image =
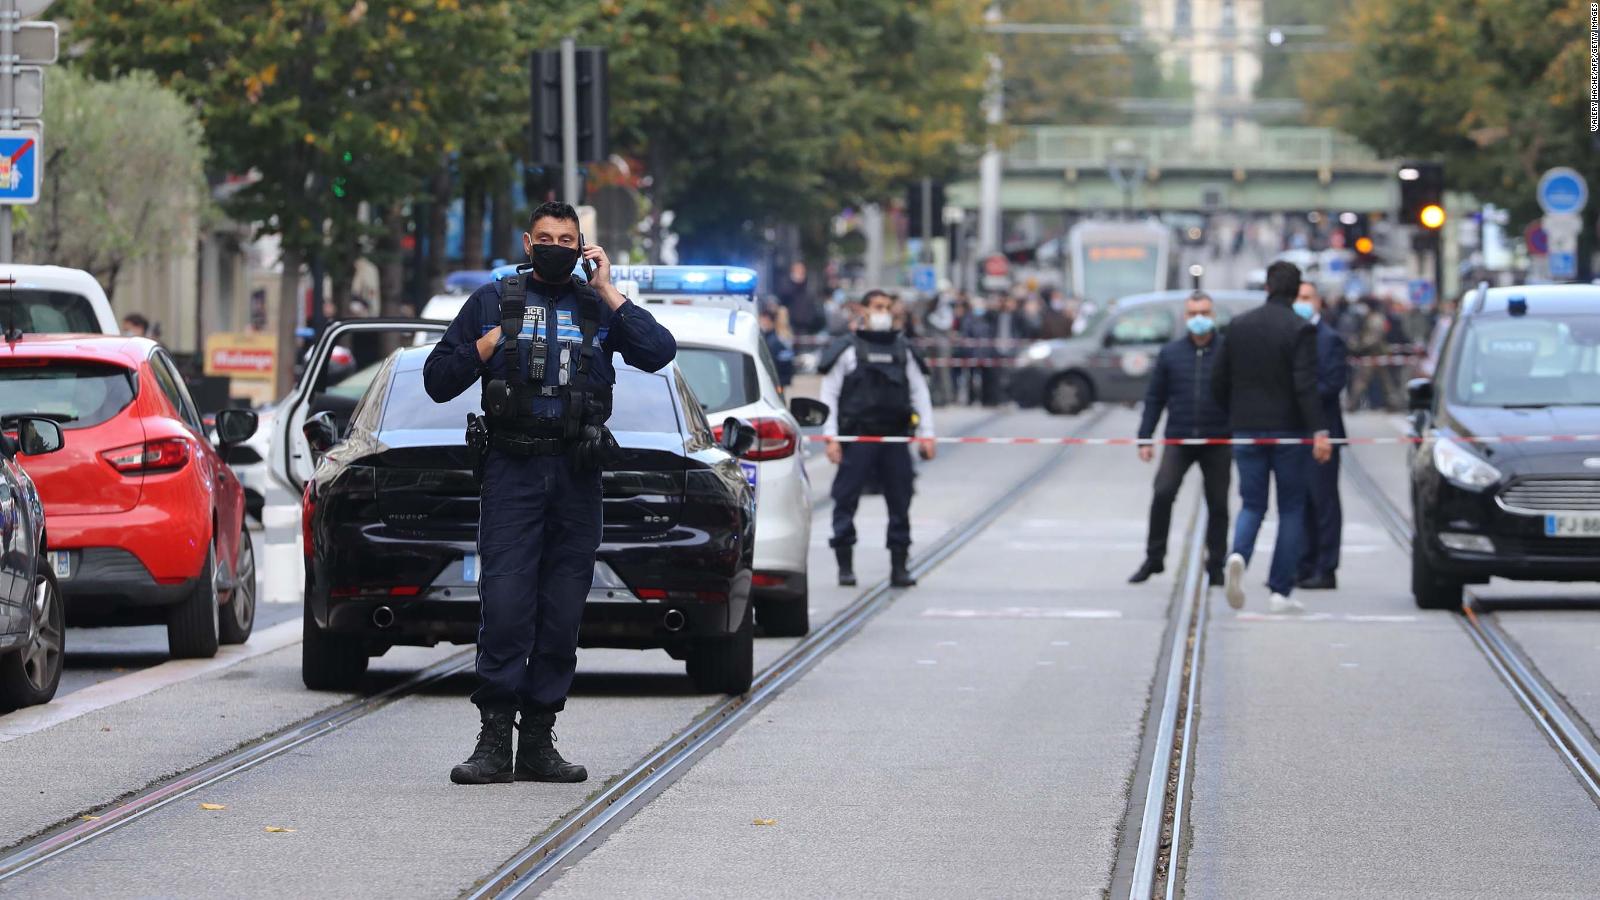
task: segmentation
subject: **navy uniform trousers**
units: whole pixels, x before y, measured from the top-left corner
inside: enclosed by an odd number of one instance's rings
[[[860,497],[870,478],[875,474],[881,486],[888,512],[886,543],[890,550],[909,548],[911,541],[910,506],[913,490],[913,468],[908,445],[901,443],[850,443],[842,445],[842,458],[831,487],[831,496],[834,503],[831,547],[852,546],[857,542],[854,519]]]
[[[575,475],[565,455],[519,457],[491,449],[485,462],[478,539],[481,622],[475,663],[480,685],[471,698],[478,706],[555,712],[562,710],[575,673],[577,640],[596,555],[602,536],[602,491],[599,471]]]

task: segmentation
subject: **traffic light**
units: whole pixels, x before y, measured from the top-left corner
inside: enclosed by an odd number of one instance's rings
[[[1340,229],[1343,239],[1343,245],[1353,251],[1355,255],[1351,263],[1354,268],[1369,268],[1376,263],[1374,242],[1370,234],[1370,221],[1365,214],[1345,213],[1340,216]]]
[[[577,157],[579,162],[603,161],[609,157],[607,118],[608,103],[606,51],[602,48],[580,47],[575,50],[577,132]],[[561,56],[559,49],[532,53],[532,154],[530,162],[534,165],[557,166],[562,164]]]
[[[945,188],[942,182],[935,181],[931,183],[931,193],[932,201],[928,217],[933,234],[929,235],[922,235],[923,209],[923,183],[918,181],[913,183],[907,188],[906,201],[907,236],[911,238],[936,237],[942,234],[944,228],[943,219],[943,210],[945,206]]]
[[[1442,164],[1433,162],[1409,162],[1402,165],[1398,172],[1400,192],[1399,223],[1437,230],[1444,224],[1445,216],[1443,205],[1444,177]]]

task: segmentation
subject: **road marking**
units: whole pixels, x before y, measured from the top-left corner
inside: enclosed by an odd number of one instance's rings
[[[28,708],[0,717],[0,743],[8,742],[63,723],[101,709],[141,697],[163,688],[184,682],[199,676],[231,667],[245,661],[301,642],[303,624],[300,619],[294,619],[255,633],[247,644],[223,646],[212,659],[174,660],[87,687],[48,704]]]
[[[1320,613],[1259,613],[1241,612],[1234,616],[1235,621],[1256,622],[1332,622],[1369,623],[1405,623],[1419,621],[1420,617],[1413,615],[1342,614]]]
[[[1009,607],[994,609],[957,609],[931,608],[921,613],[922,618],[981,619],[1120,619],[1123,612],[1116,610],[1073,609],[1023,607]]]

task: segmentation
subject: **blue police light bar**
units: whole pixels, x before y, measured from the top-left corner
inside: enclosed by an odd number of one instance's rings
[[[751,269],[733,266],[637,266],[613,266],[612,279],[614,283],[627,281],[636,284],[642,294],[666,295],[671,294],[700,295],[725,294],[754,295],[757,284],[757,273]]]

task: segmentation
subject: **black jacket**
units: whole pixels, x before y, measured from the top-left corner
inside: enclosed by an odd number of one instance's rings
[[[1346,436],[1341,407],[1341,393],[1348,384],[1350,372],[1348,348],[1344,339],[1327,321],[1325,317],[1316,325],[1317,371],[1317,387],[1322,407],[1324,427],[1328,429],[1331,437],[1342,438]]]
[[[499,305],[504,286],[498,279],[478,288],[467,300],[439,343],[435,345],[424,365],[424,386],[430,398],[442,404],[461,394],[475,382],[485,383],[492,378],[505,378],[503,356],[497,351],[486,364],[480,359],[474,342],[501,323]],[[670,364],[677,353],[673,334],[656,322],[649,312],[629,301],[613,312],[601,301],[594,376],[606,385],[616,383],[611,355],[618,352],[629,365],[648,371],[656,371]],[[541,295],[552,301],[558,310],[576,310],[577,304],[574,285],[538,285],[530,279],[527,304],[542,303]],[[540,415],[557,416],[562,412],[559,398],[540,398]],[[566,345],[569,336],[564,333],[560,340]]]
[[[1180,337],[1163,346],[1157,357],[1144,399],[1142,418],[1138,433],[1140,439],[1152,438],[1163,409],[1167,411],[1166,437],[1171,438],[1221,438],[1230,436],[1227,413],[1217,403],[1211,391],[1212,372],[1222,344],[1222,337],[1218,334],[1204,347],[1199,346],[1188,336]]]
[[[1234,433],[1281,432],[1308,435],[1325,428],[1321,400],[1318,394],[1316,328],[1294,312],[1291,297],[1271,297],[1259,307],[1233,319],[1213,372],[1213,393],[1218,404],[1228,412]]]

